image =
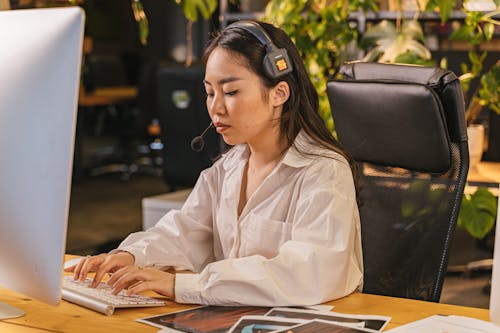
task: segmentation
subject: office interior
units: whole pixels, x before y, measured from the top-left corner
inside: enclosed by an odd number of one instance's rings
[[[186,27],[185,19],[179,6],[172,1],[142,0],[149,23],[149,36],[147,45],[140,44],[138,28],[128,1],[114,0],[84,0],[79,3],[86,11],[85,38],[79,109],[67,241],[67,253],[78,255],[89,255],[113,250],[127,234],[143,229],[145,199],[188,189],[194,185],[195,175],[211,161],[224,148],[212,131],[206,138],[206,151],[199,153],[193,152],[189,145],[191,139],[202,133],[209,123],[208,116],[203,111],[203,91],[193,91],[190,102],[197,106],[199,114],[192,118],[174,118],[164,112],[171,102],[161,89],[171,89],[171,78],[183,72],[193,71],[191,79],[203,78],[201,59],[203,47],[210,33],[221,26],[216,12],[211,19],[193,24],[193,48],[194,62],[190,70],[184,67]],[[493,256],[494,231],[481,240],[472,239],[458,227],[440,302],[488,309],[491,266],[487,261]],[[485,139],[487,143],[481,158],[496,175],[496,180],[488,180],[488,184],[500,182],[500,116],[487,109],[480,115],[480,120],[486,127]],[[458,71],[460,64],[467,56],[467,51],[461,48],[457,50],[434,50],[434,57],[447,56],[450,69]],[[491,64],[500,59],[500,32],[497,26],[493,46],[485,63]],[[20,1],[11,1],[11,7],[27,8],[40,5],[41,1]],[[200,81],[193,89],[204,89]],[[231,8],[237,10],[239,5],[230,3]],[[182,94],[175,103],[182,103]]]

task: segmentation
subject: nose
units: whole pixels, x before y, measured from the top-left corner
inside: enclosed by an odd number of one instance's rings
[[[223,98],[219,97],[218,94],[215,94],[212,99],[211,103],[207,103],[210,105],[207,105],[208,110],[211,115],[221,114],[225,113],[225,107]]]

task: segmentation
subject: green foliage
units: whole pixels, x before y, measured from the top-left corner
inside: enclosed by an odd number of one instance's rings
[[[481,86],[479,92],[479,103],[484,106],[487,105],[494,111],[500,115],[500,62],[497,62],[486,74],[481,77]]]
[[[210,18],[215,11],[218,5],[218,0],[175,0],[176,3],[182,7],[185,17],[190,21],[195,22],[199,19],[198,13],[200,13],[205,20]]]
[[[272,23],[282,28],[291,38],[295,43],[304,61],[309,74],[320,98],[320,112],[328,128],[333,131],[333,121],[331,117],[329,104],[326,93],[326,81],[337,72],[341,63],[349,59],[350,55],[348,51],[350,45],[355,44],[359,34],[356,29],[349,24],[348,17],[349,13],[361,10],[376,10],[377,8],[375,0],[361,0],[339,1],[325,0],[321,1],[313,0],[271,0],[266,8],[264,20]]]
[[[466,17],[463,24],[451,34],[450,39],[467,42],[475,46],[474,50],[469,52],[469,60],[471,67],[464,63],[461,64],[461,69],[464,74],[460,76],[462,87],[466,93],[469,90],[470,82],[475,78],[481,75],[483,68],[483,62],[488,52],[478,53],[477,46],[487,41],[491,41],[494,35],[495,25],[500,25],[500,21],[493,18],[497,15],[500,15],[500,11],[496,11],[487,13],[479,12],[469,12],[464,10],[466,14]],[[500,79],[498,79],[500,63],[498,63],[484,73],[480,80],[480,87],[474,94],[472,99],[466,111],[468,122],[473,122],[475,117],[479,114],[480,109],[471,106],[479,105],[483,107],[487,106],[492,110],[500,114],[499,92],[500,90]],[[500,3],[500,0],[495,1]]]
[[[369,62],[400,63],[428,65],[433,65],[434,63],[431,59],[431,54],[424,44],[424,35],[421,26],[417,20],[404,21],[400,30],[398,30],[393,22],[385,20],[368,29],[363,35],[360,45],[364,49],[369,50],[363,60]]]
[[[483,52],[480,54],[475,51],[469,51],[468,56],[471,66],[470,69],[467,63],[461,63],[461,70],[463,74],[459,77],[464,93],[468,92],[472,80],[476,78],[481,72],[483,68],[483,62],[487,55],[487,52]]]
[[[133,11],[134,17],[134,18],[138,24],[139,40],[142,45],[146,45],[147,44],[147,40],[149,33],[149,23],[144,11],[142,2],[139,0],[132,0],[131,5]]]
[[[456,6],[456,0],[429,0],[426,5],[425,11],[429,11],[430,12],[434,11],[438,11],[441,18],[441,22],[443,23],[447,22],[453,11],[453,10]]]
[[[484,238],[490,231],[494,225],[497,212],[497,200],[492,193],[485,188],[480,187],[471,195],[464,195],[458,219],[458,226],[459,226],[465,229],[474,237],[480,239]]]
[[[191,22],[196,22],[199,18],[199,12],[205,20],[210,18],[217,8],[218,4],[218,0],[175,0],[176,4],[180,5],[187,20]],[[146,45],[149,32],[149,23],[144,11],[142,1],[140,0],[131,0],[131,5],[135,19],[138,24],[139,38],[142,45]]]
[[[480,12],[466,12],[466,17],[463,24],[451,34],[450,38],[453,40],[457,40],[466,41],[473,45],[478,45],[485,41],[488,41],[492,39],[494,30],[494,25],[499,23],[498,21],[493,19],[491,13],[487,14]]]

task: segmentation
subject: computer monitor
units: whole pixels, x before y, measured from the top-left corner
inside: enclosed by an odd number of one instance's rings
[[[65,246],[75,132],[84,19],[82,10],[78,7],[55,8],[0,11],[0,286],[13,290],[53,305],[59,303]],[[0,319],[20,315],[5,304],[0,304]],[[4,300],[0,292],[0,302]]]

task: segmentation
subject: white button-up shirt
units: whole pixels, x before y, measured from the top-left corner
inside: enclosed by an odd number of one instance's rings
[[[243,174],[249,155],[249,148],[244,144],[235,146],[208,169],[202,172],[193,190],[181,210],[169,211],[151,230],[130,234],[118,248],[134,254],[137,266],[170,266],[195,272],[195,274],[176,274],[175,297],[177,302],[186,303],[229,305],[282,306],[316,304],[345,296],[362,286],[363,270],[359,215],[350,166],[340,154],[309,144],[302,132],[294,142],[307,153],[317,153],[323,156],[301,154],[292,146],[284,157],[251,196],[239,217],[237,212]]]

